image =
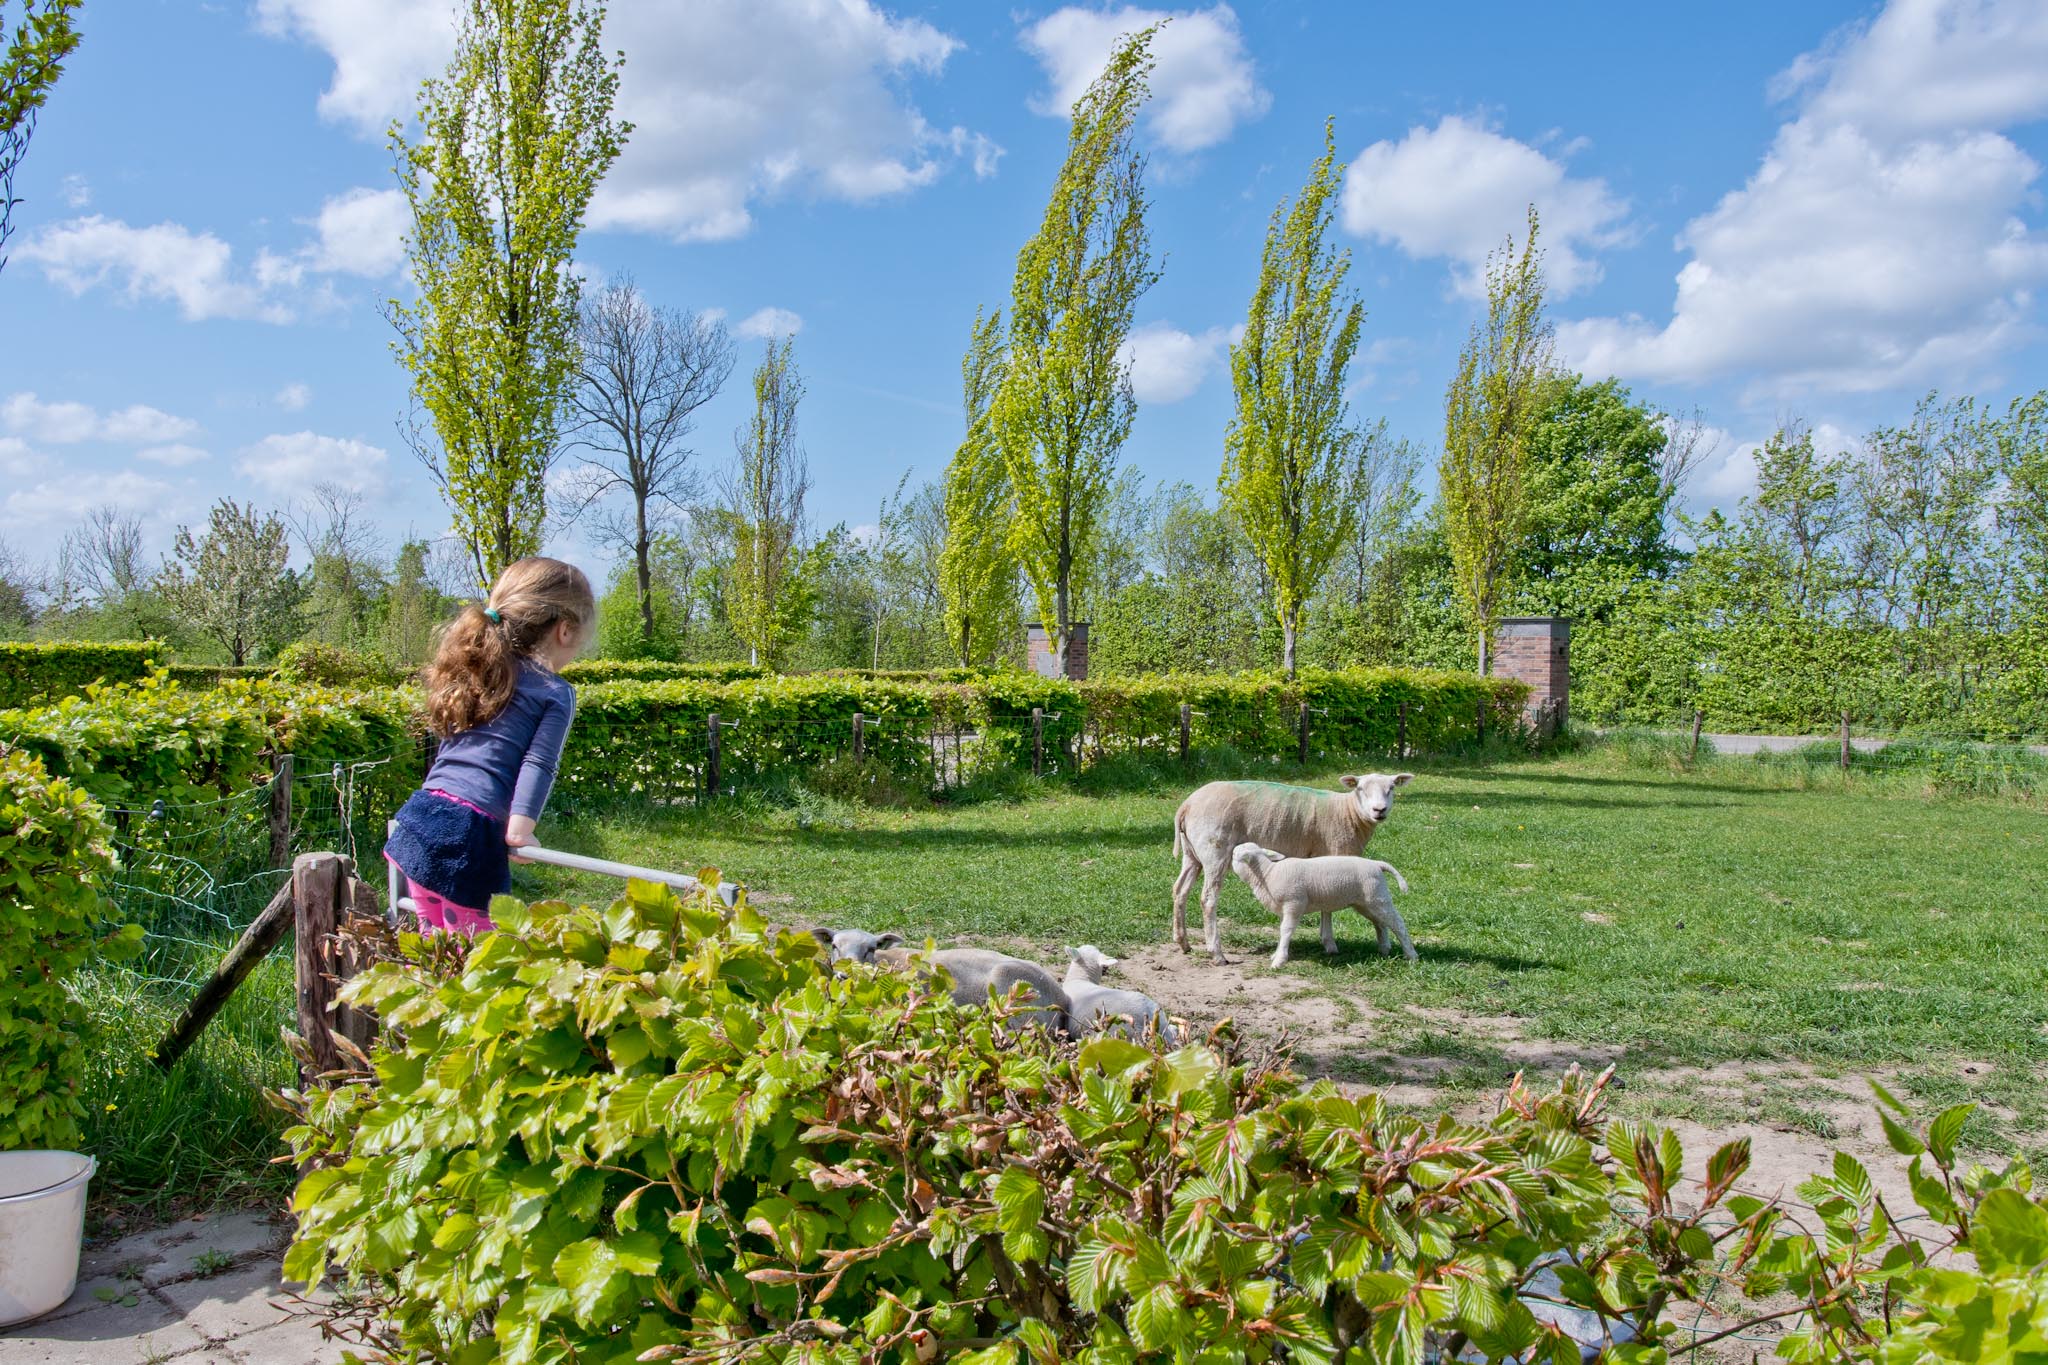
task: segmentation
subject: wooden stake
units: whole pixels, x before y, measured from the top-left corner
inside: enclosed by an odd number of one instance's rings
[[[857,711],[852,716],[852,754],[857,763],[865,758],[864,724],[864,715]]]
[[[706,799],[716,799],[720,785],[721,767],[720,716],[714,712],[708,716],[707,743],[707,756],[705,769]]]
[[[1703,709],[1696,708],[1694,717],[1688,762],[1696,761],[1700,746],[1704,717]]]
[[[1179,759],[1183,765],[1188,763],[1190,755],[1191,705],[1184,702],[1179,705]]]
[[[290,865],[290,843],[294,758],[291,753],[277,755],[268,792],[269,864],[272,869],[281,869]]]
[[[1407,733],[1408,703],[1403,701],[1398,704],[1397,713],[1397,736],[1396,755],[1397,759],[1405,760],[1408,756]]]
[[[159,1068],[167,1072],[193,1043],[238,986],[276,944],[293,921],[293,886],[287,881],[251,923],[194,996],[153,1051],[152,1059]]]
[[[1042,776],[1044,753],[1044,708],[1034,707],[1032,711],[1033,755],[1033,776]]]
[[[1307,765],[1309,754],[1310,706],[1304,701],[1298,704],[1298,763],[1303,766]]]

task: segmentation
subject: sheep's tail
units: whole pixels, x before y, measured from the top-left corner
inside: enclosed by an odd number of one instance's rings
[[[1174,837],[1173,842],[1173,851],[1176,861],[1184,859],[1184,833],[1183,824],[1185,809],[1185,802],[1176,811],[1173,822]]]
[[[1398,885],[1403,893],[1407,893],[1410,887],[1399,871],[1390,864],[1382,862],[1382,866]]]

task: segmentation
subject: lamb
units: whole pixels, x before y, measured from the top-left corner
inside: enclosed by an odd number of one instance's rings
[[[1062,985],[1069,999],[1070,1029],[1082,1035],[1102,1030],[1142,1039],[1156,1026],[1162,1039],[1170,1045],[1178,1045],[1180,1035],[1157,1002],[1141,992],[1105,987],[1101,983],[1105,969],[1116,965],[1120,960],[1103,954],[1091,944],[1070,949],[1070,963]]]
[[[1215,962],[1224,963],[1217,912],[1222,883],[1230,870],[1235,847],[1248,841],[1290,857],[1357,856],[1390,812],[1396,789],[1412,780],[1413,773],[1344,775],[1339,793],[1269,782],[1211,782],[1185,800],[1174,816],[1174,848],[1182,863],[1173,891],[1173,934],[1181,951],[1190,952],[1185,903],[1199,873],[1206,947]]]
[[[1018,1017],[1047,1029],[1065,1031],[1069,1026],[1069,999],[1050,971],[1037,964],[987,949],[953,948],[922,952],[903,947],[901,937],[892,933],[876,936],[861,931],[813,929],[813,934],[830,955],[830,962],[853,961],[901,971],[921,962],[944,970],[952,999],[962,1007],[987,1004],[991,996],[1006,998],[1018,984],[1026,988],[1029,1007],[1019,1012]]]
[[[1261,903],[1280,917],[1280,937],[1270,966],[1277,969],[1287,963],[1292,935],[1304,912],[1319,913],[1323,948],[1328,955],[1337,952],[1332,923],[1335,910],[1355,908],[1375,924],[1381,956],[1389,954],[1389,928],[1398,935],[1404,956],[1412,962],[1418,958],[1403,920],[1394,906],[1386,881],[1389,875],[1405,894],[1409,888],[1399,872],[1386,862],[1354,856],[1289,857],[1253,842],[1241,842],[1233,851],[1232,866]]]

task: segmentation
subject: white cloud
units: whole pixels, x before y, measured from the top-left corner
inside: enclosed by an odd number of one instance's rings
[[[178,441],[199,431],[198,423],[140,403],[102,414],[89,405],[73,401],[43,402],[33,391],[21,391],[10,396],[0,407],[0,420],[10,432],[52,444],[104,441],[126,443],[152,443]]]
[[[1700,509],[1715,506],[1731,509],[1738,500],[1755,495],[1758,489],[1757,453],[1765,443],[1760,438],[1736,443],[1724,428],[1710,428],[1703,437],[1714,444],[1715,454],[1701,467],[1687,487],[1685,501]],[[1826,457],[1841,453],[1859,453],[1864,449],[1861,440],[1839,426],[1824,422],[1811,426],[1816,451]]]
[[[96,473],[90,478],[58,478],[10,492],[3,507],[8,519],[16,524],[52,529],[68,527],[102,505],[156,519],[170,509],[175,490],[167,483],[132,470]]]
[[[286,385],[275,394],[273,400],[277,407],[287,411],[299,411],[308,406],[312,397],[312,390],[306,383],[295,381]]]
[[[83,174],[73,172],[65,175],[60,183],[60,193],[67,207],[75,210],[87,207],[91,203],[92,193],[90,183]]]
[[[903,90],[911,78],[937,76],[960,43],[923,20],[893,17],[868,0],[695,0],[691,5],[616,5],[608,17],[603,46],[632,54],[622,73],[617,110],[636,130],[591,207],[590,225],[651,233],[679,241],[732,239],[748,232],[757,201],[790,194],[861,203],[928,185],[964,158],[979,176],[991,173],[1001,150],[978,132],[933,126]],[[454,43],[453,9],[445,0],[257,0],[258,21],[265,31],[320,47],[335,60],[334,77],[319,103],[323,115],[373,135],[412,113],[418,82],[442,69]]]
[[[1801,57],[1778,83],[1779,91],[1803,100],[1796,117],[1781,127],[1750,181],[1685,226],[1675,245],[1690,257],[1678,271],[1671,319],[1595,317],[1559,327],[1560,352],[1589,372],[1688,383],[1742,374],[1752,398],[1819,391],[1860,392],[1967,376],[2030,332],[2035,290],[2048,279],[2048,235],[2021,216],[2038,205],[2039,164],[1997,128],[2048,113],[2048,12],[2032,0],[1896,0],[1869,27],[1847,30],[1820,53]]]
[[[1342,197],[1342,219],[1346,231],[1393,244],[1413,258],[1450,258],[1458,291],[1469,296],[1483,296],[1483,270],[1487,254],[1522,234],[1528,207],[1533,203],[1540,213],[1547,285],[1563,296],[1597,281],[1601,270],[1592,252],[1630,240],[1626,203],[1613,195],[1603,179],[1570,177],[1564,162],[1473,119],[1446,115],[1434,128],[1414,127],[1398,142],[1383,140],[1366,147],[1349,165]]]
[[[236,466],[237,471],[274,496],[289,500],[305,496],[318,484],[328,483],[366,494],[376,494],[384,490],[387,453],[382,449],[354,439],[325,436],[308,431],[286,434],[272,434],[244,449]]]
[[[797,334],[802,329],[803,320],[799,314],[787,309],[770,306],[758,310],[739,322],[733,329],[735,335],[743,339],[758,340],[776,339]]]
[[[1035,113],[1064,119],[1104,66],[1120,37],[1163,22],[1151,45],[1155,64],[1144,122],[1150,136],[1171,153],[1193,153],[1225,141],[1240,123],[1260,118],[1270,106],[1271,94],[1260,86],[1234,11],[1224,3],[1209,8],[1171,12],[1131,7],[1110,11],[1068,6],[1024,29],[1019,41],[1040,63],[1050,87],[1030,102]]]
[[[187,467],[210,459],[210,452],[182,442],[148,447],[138,451],[135,457],[139,460],[159,464],[174,468]]]
[[[410,210],[403,193],[396,189],[376,190],[359,187],[326,199],[314,223],[318,239],[302,252],[312,270],[381,278],[397,270],[404,257],[404,235],[410,222]]]
[[[0,437],[0,472],[14,479],[26,478],[39,471],[47,462],[45,458],[31,447],[27,442],[17,437]]]
[[[288,322],[292,311],[268,297],[261,281],[236,274],[229,245],[209,232],[194,232],[171,221],[140,228],[98,214],[58,223],[28,239],[14,253],[19,260],[37,265],[51,281],[77,295],[104,284],[121,290],[131,302],[148,299],[176,303],[186,320],[232,318]]]
[[[1120,350],[1119,357],[1129,368],[1133,394],[1141,404],[1168,404],[1184,400],[1197,391],[1210,373],[1226,365],[1228,347],[1242,329],[1214,326],[1196,335],[1159,321],[1133,328]]]

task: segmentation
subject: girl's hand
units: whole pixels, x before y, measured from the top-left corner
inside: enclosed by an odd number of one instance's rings
[[[512,815],[507,823],[505,839],[507,846],[514,849],[537,842],[535,835],[535,821],[530,817],[519,815]],[[530,861],[513,853],[510,860],[517,863],[525,863]]]

